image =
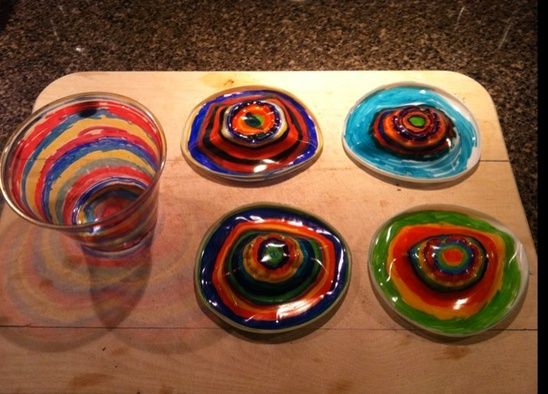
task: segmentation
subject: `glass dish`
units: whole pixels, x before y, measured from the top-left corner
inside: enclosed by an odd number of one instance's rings
[[[466,107],[455,98],[437,88],[409,83],[403,83],[383,87],[365,96],[351,109],[346,119],[343,137],[343,146],[348,155],[360,164],[373,171],[388,177],[414,183],[435,183],[451,181],[463,176],[478,164],[480,156],[480,139],[477,126],[471,114]]]
[[[268,204],[254,204],[239,208],[222,217],[207,233],[200,247],[196,264],[195,279],[198,296],[201,302],[223,321],[241,330],[258,333],[273,333],[297,329],[315,321],[324,315],[340,302],[349,285],[351,264],[348,247],[340,235],[330,226],[315,216],[287,206]]]
[[[478,212],[454,206],[438,205],[434,206],[420,206],[391,218],[381,226],[372,239],[369,257],[369,272],[376,291],[388,306],[405,319],[427,331],[440,335],[458,337],[477,334],[498,324],[510,314],[524,296],[528,278],[528,264],[522,244],[512,233],[496,220]]]
[[[316,121],[310,111],[298,100],[287,92],[260,86],[247,86],[222,91],[202,101],[193,111],[185,127],[185,134],[181,144],[182,152],[189,162],[207,173],[234,181],[262,181],[280,177],[301,169],[312,163],[320,153],[322,148],[322,137]]]

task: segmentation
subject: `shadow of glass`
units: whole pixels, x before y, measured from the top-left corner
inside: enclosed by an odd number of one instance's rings
[[[204,212],[199,208],[204,202],[186,200],[184,206],[193,207],[182,210],[172,208],[182,206],[176,199],[165,197],[159,207],[158,220],[153,239],[146,258],[151,260],[151,265],[141,266],[138,261],[133,263],[135,271],[129,279],[122,281],[128,293],[136,294],[139,289],[137,282],[147,280],[146,291],[131,314],[126,317],[122,325],[111,331],[121,346],[119,350],[128,347],[154,354],[182,354],[197,351],[202,348],[212,346],[223,337],[220,332],[202,312],[193,298],[194,286],[194,267],[196,248],[204,231],[198,224],[203,221]],[[97,309],[105,307],[107,312],[96,310],[104,323],[115,323],[123,317],[124,309],[123,301],[117,306],[100,301],[108,292],[108,286],[100,292],[99,288],[92,297],[97,297]],[[106,268],[94,267],[92,277],[100,278]],[[136,301],[138,297],[131,297],[128,302]],[[113,312],[119,308],[120,313]]]
[[[150,245],[133,254],[124,256],[97,256],[85,253],[75,241],[58,232],[44,229],[26,222],[6,208],[0,218],[0,336],[22,347],[36,351],[56,352],[69,350],[90,343],[107,334],[112,338],[120,351],[126,348],[135,348],[149,353],[168,354],[189,352],[212,345],[222,338],[220,331],[201,311],[193,297],[195,249],[192,245],[198,242],[205,230],[197,224],[203,219],[203,211],[194,207],[186,212],[173,212],[173,205],[180,206],[180,202],[168,200],[159,206],[158,222]],[[192,206],[200,206],[201,202],[186,202]]]
[[[84,256],[90,277],[90,293],[95,312],[106,328],[111,329],[115,328],[126,319],[142,297],[150,275],[151,265],[151,259],[150,246],[146,246],[126,256],[113,258],[95,256],[84,252]]]
[[[104,335],[123,321],[138,301],[147,283],[150,261],[146,253],[139,254],[138,258],[128,256],[122,260],[98,259],[83,252],[75,241],[57,232],[40,228],[15,217],[8,225],[4,225],[0,235],[0,335],[21,346],[37,351],[55,352],[68,350],[90,342]]]

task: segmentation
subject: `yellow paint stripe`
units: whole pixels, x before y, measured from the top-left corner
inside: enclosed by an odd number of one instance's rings
[[[88,164],[114,157],[128,162],[145,169],[147,171],[151,174],[154,174],[154,169],[145,161],[135,154],[126,150],[120,150],[122,149],[105,152],[101,151],[96,151],[84,156],[70,165],[52,184],[52,188],[49,194],[49,209],[53,216],[55,212],[55,205],[58,198],[64,198],[64,196],[59,196],[59,191],[71,177],[72,178],[77,171],[88,166]],[[33,197],[32,205],[34,205],[34,199]],[[34,195],[32,193],[29,197]]]

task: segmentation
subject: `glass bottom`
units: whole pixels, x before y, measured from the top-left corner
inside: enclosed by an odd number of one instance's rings
[[[149,247],[152,242],[154,234],[154,228],[142,237],[138,239],[134,240],[126,247],[122,249],[118,248],[114,250],[108,249],[102,249],[95,247],[90,246],[83,243],[81,244],[81,248],[84,253],[97,257],[116,258],[124,257],[139,252],[143,249]]]

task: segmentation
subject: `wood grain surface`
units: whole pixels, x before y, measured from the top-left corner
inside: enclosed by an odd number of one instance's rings
[[[91,72],[71,74],[51,83],[37,99],[35,109],[71,93],[102,91],[123,94],[141,102],[158,117],[168,140],[168,161],[161,179],[159,219],[153,244],[146,253],[117,265],[85,256],[76,244],[64,235],[29,224],[4,207],[0,221],[0,393],[77,393],[296,392],[452,393],[461,392],[525,393],[537,391],[537,257],[513,175],[494,106],[486,89],[463,74],[440,71],[329,71],[325,72]],[[482,334],[464,339],[445,340],[426,334],[386,310],[373,291],[367,269],[367,255],[372,235],[386,219],[410,207],[429,203],[458,205],[478,210],[498,219],[523,242],[530,263],[529,283],[524,301],[506,321]],[[225,213],[241,205],[261,201],[288,204],[323,217],[344,236],[352,252],[353,270],[349,290],[339,308],[314,326],[301,331],[265,337],[240,333],[219,323],[199,306],[193,287],[194,262],[201,239],[211,225]],[[419,82],[440,88],[457,97],[469,108],[478,123],[482,144],[479,166],[462,180],[438,186],[415,186],[381,178],[357,166],[343,151],[341,137],[347,112],[364,95],[382,85],[397,82]],[[197,103],[224,88],[262,84],[287,90],[303,101],[316,117],[324,138],[323,152],[311,167],[279,182],[259,186],[230,184],[203,177],[182,158],[180,143],[188,116]]]

